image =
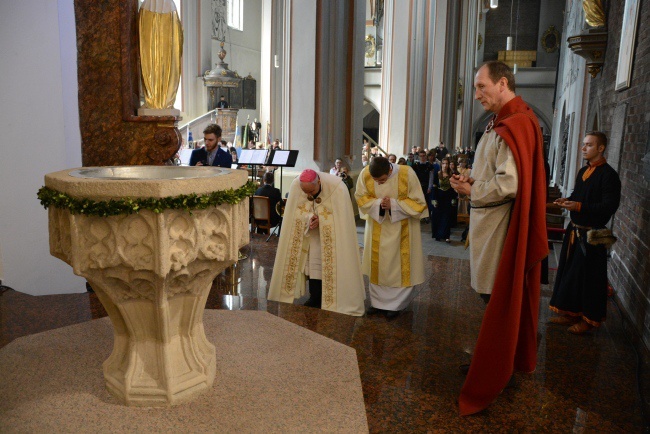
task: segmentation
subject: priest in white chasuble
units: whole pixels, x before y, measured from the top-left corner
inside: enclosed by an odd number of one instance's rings
[[[409,166],[393,164],[383,157],[375,157],[361,173],[357,181],[355,197],[359,208],[360,216],[366,221],[362,267],[363,273],[369,277],[371,304],[368,314],[385,311],[388,318],[394,318],[409,304],[414,285],[423,283],[425,278],[421,238],[420,219],[428,217],[427,205],[417,175]]]
[[[291,303],[305,294],[306,281],[309,282],[310,299],[304,305],[361,317],[364,313],[365,288],[361,271],[355,220],[349,190],[340,177],[307,169],[292,182],[285,210],[268,296],[268,300]]]

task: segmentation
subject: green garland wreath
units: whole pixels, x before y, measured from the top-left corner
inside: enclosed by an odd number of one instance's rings
[[[192,194],[161,198],[132,198],[112,199],[108,201],[97,201],[89,199],[79,199],[47,187],[40,188],[37,195],[42,205],[46,209],[51,206],[61,209],[66,209],[72,214],[79,214],[104,217],[125,214],[137,213],[142,210],[149,210],[158,214],[168,209],[185,210],[191,213],[194,210],[201,210],[220,205],[224,203],[236,204],[253,194],[258,186],[250,181],[240,188],[214,192],[202,195]]]

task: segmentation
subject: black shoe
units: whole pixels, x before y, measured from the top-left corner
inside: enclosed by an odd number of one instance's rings
[[[389,319],[393,319],[400,315],[400,311],[386,311],[386,318]]]
[[[322,281],[317,279],[308,279],[309,295],[309,299],[304,304],[304,306],[317,308],[321,309],[322,293]]]
[[[381,312],[382,312],[382,310],[374,307],[373,306],[369,306],[366,311],[366,315],[370,315],[377,314]]]
[[[460,372],[464,375],[467,375],[469,371],[470,367],[470,366],[469,362],[468,364],[461,364],[459,367]]]

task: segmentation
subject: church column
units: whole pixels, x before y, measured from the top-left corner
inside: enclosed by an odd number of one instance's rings
[[[299,167],[319,169],[313,162],[314,146],[315,70],[316,32],[316,20],[317,0],[285,0],[284,9],[284,30],[283,59],[282,63],[283,71],[283,99],[282,118],[283,144],[285,149],[296,149],[300,150],[296,165]]]
[[[461,2],[412,0],[407,8],[395,0],[386,0],[384,23],[384,60],[382,72],[382,93],[380,146],[392,154],[404,155],[414,146],[429,148],[436,146],[440,140],[453,147],[456,128],[458,65],[460,56]]]
[[[407,49],[396,49],[396,47],[409,47],[407,33],[403,30],[408,28],[408,9],[395,7],[395,0],[385,0],[384,17],[384,41],[382,75],[382,91],[379,145],[388,152],[400,155],[405,153],[406,145],[404,141],[404,126],[406,83]]]
[[[464,148],[469,146],[473,146],[472,128],[474,91],[473,83],[475,73],[478,38],[478,30],[479,6],[479,0],[469,0],[467,7],[466,35],[465,56],[463,88],[462,126],[460,133],[460,145]]]
[[[365,0],[342,0],[334,2],[326,0],[318,0],[316,18],[315,104],[314,123],[314,147],[313,158],[323,170],[329,169],[337,157],[345,155],[354,155],[361,149],[364,72]]]
[[[447,18],[448,2],[444,1],[437,1],[432,5],[431,20],[433,28],[431,33],[433,38],[428,52],[429,70],[427,94],[429,96],[430,104],[428,111],[429,122],[427,145],[429,148],[434,147],[441,141],[442,123],[442,107],[444,84],[443,76],[446,66],[447,59],[446,50],[447,28]]]
[[[264,0],[264,6],[263,19],[266,24],[266,14],[270,13],[270,24],[263,34],[263,38],[268,38],[268,44],[271,55],[268,73],[269,87],[268,113],[267,117],[271,131],[270,134],[272,140],[279,139],[286,149],[288,142],[286,138],[283,118],[285,102],[284,97],[285,70],[289,63],[285,59],[284,52],[285,40],[289,36],[285,34],[286,20],[287,15],[284,8],[288,7],[287,2],[283,0],[271,0],[270,10],[266,9],[267,2]],[[267,108],[265,104],[262,108]],[[262,43],[267,46],[265,42]]]
[[[363,93],[364,25],[365,10],[363,0],[344,0],[333,2],[322,0],[285,0],[285,42],[284,47],[285,57],[283,65],[286,69],[284,77],[284,90],[283,130],[289,132],[284,136],[285,141],[291,148],[300,150],[297,166],[323,170],[328,170],[335,158],[342,155],[352,155],[361,146]]]
[[[461,2],[455,1],[449,4],[447,16],[447,40],[446,51],[448,54],[445,58],[444,86],[442,108],[441,138],[450,151],[453,149],[455,142],[456,118],[457,85],[458,81],[458,68],[460,32],[461,30],[460,22]]]
[[[265,143],[268,135],[271,121],[272,83],[272,75],[274,67],[272,30],[273,14],[272,0],[262,0],[262,15],[261,60],[259,111],[260,115],[259,119],[262,124],[260,135],[260,141]]]
[[[405,122],[406,126],[406,133],[405,142],[408,149],[414,146],[428,147],[425,138],[425,132],[427,121],[426,111],[430,102],[426,92],[427,84],[428,56],[430,41],[429,33],[432,29],[430,22],[431,1],[415,0],[412,4],[410,23],[409,39],[411,43],[409,54],[408,92],[406,100],[407,109]]]

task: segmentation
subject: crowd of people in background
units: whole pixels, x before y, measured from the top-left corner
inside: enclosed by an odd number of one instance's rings
[[[392,163],[410,166],[415,171],[426,199],[430,217],[422,219],[422,223],[431,225],[432,238],[450,243],[451,229],[457,225],[458,215],[469,216],[469,202],[466,196],[457,194],[450,186],[450,178],[454,175],[461,175],[469,177],[474,158],[474,152],[470,147],[457,149],[452,152],[442,143],[430,148],[414,146],[409,153],[398,158],[396,154],[385,154],[375,145],[364,139],[362,151],[362,162],[364,167],[377,156],[384,156]],[[461,235],[461,241],[465,242],[467,231]]]

